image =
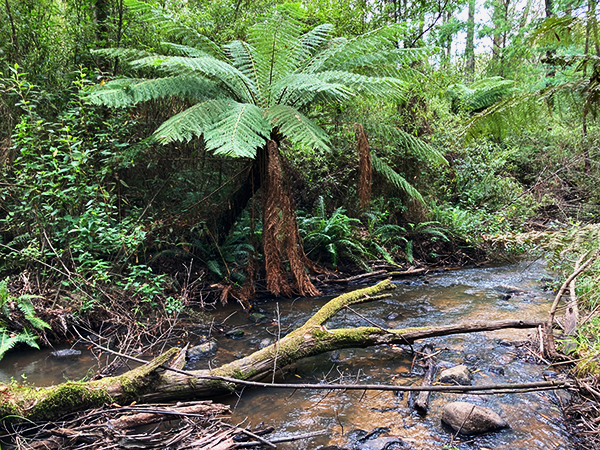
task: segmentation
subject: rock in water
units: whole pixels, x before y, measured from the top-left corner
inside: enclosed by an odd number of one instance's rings
[[[467,366],[463,365],[460,365],[444,370],[440,373],[439,381],[443,383],[447,383],[463,385],[471,385],[471,377],[470,372]]]
[[[458,433],[459,429],[462,435],[475,435],[493,431],[508,427],[507,422],[489,408],[479,406],[464,402],[453,402],[447,404],[444,408],[442,416],[442,421],[451,427]]]
[[[193,347],[188,350],[187,355],[190,360],[193,360],[201,358],[209,354],[216,352],[218,348],[216,342],[212,341],[209,341],[202,344]]]
[[[58,350],[50,353],[50,355],[56,358],[63,359],[77,359],[83,353],[79,350],[71,349],[67,349],[63,350]]]

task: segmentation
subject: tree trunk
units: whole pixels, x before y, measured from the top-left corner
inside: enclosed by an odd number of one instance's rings
[[[296,293],[302,296],[315,296],[320,294],[308,277],[306,267],[312,267],[304,252],[297,224],[294,201],[288,186],[284,181],[278,142],[274,140],[268,140],[266,147],[266,166],[261,167],[262,204],[263,216],[263,246],[265,262],[267,289],[275,295],[291,296]],[[294,281],[290,282],[287,271],[283,267],[285,258]]]
[[[467,34],[466,39],[465,55],[467,59],[466,70],[466,76],[465,78],[468,83],[472,83],[474,81],[475,69],[474,39],[475,31],[475,0],[469,0],[468,9]]]
[[[327,329],[324,324],[341,310],[353,304],[381,299],[390,296],[382,292],[396,288],[389,279],[376,285],[340,295],[326,304],[300,328],[292,332],[276,343],[246,357],[212,370],[198,370],[184,373],[162,369],[180,350],[173,348],[143,366],[119,376],[86,382],[68,382],[55,386],[41,388],[28,386],[0,385],[0,417],[25,418],[31,420],[42,420],[55,419],[70,412],[100,406],[106,403],[126,404],[133,401],[142,402],[161,402],[195,398],[205,398],[231,392],[236,388],[233,383],[215,379],[214,376],[240,380],[259,380],[286,366],[303,358],[342,348],[361,348],[384,344],[411,344],[417,340],[431,337],[478,331],[489,331],[505,328],[536,328],[541,321],[508,320],[436,327],[422,327],[392,330],[375,327],[362,327],[347,329]],[[179,354],[171,366],[175,370],[181,367],[183,354]]]

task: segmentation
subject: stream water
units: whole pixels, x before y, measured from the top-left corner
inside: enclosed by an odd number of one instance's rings
[[[484,396],[465,394],[432,394],[428,415],[422,417],[409,407],[409,396],[398,396],[392,393],[333,392],[296,390],[245,390],[240,397],[233,396],[217,400],[230,404],[233,412],[232,423],[273,426],[277,437],[327,429],[327,435],[277,446],[282,449],[347,448],[376,449],[380,441],[355,442],[365,434],[379,428],[383,436],[400,437],[410,449],[440,449],[451,442],[452,434],[440,421],[443,406],[450,401],[467,401],[491,408],[507,420],[511,428],[467,440],[454,440],[452,445],[464,449],[572,449],[554,392],[538,392]],[[546,317],[553,293],[544,291],[542,279],[549,275],[540,261],[494,267],[465,269],[400,281],[392,296],[384,300],[355,306],[354,311],[385,328],[449,324],[474,320],[495,320],[513,318],[540,319]],[[535,381],[554,376],[546,367],[520,357],[528,351],[520,344],[529,338],[530,330],[501,330],[491,332],[444,337],[428,340],[436,346],[438,365],[447,366],[464,363],[473,371],[473,384],[485,384]],[[265,322],[253,323],[234,306],[216,311],[212,332],[218,343],[218,352],[209,358],[189,363],[188,368],[214,367],[244,356],[269,339],[273,340],[298,327],[332,297],[315,299],[277,300],[258,305],[267,317]],[[342,350],[304,359],[277,376],[287,382],[313,383],[341,379],[346,382],[420,384],[419,367],[411,373],[413,358],[403,347],[381,346],[376,348]],[[96,362],[85,350],[80,359],[63,361],[50,358],[48,352],[23,351],[6,355],[0,366],[0,382],[26,377],[28,382],[41,386],[83,377]],[[330,328],[369,326],[367,321],[351,311],[344,310],[326,325]],[[229,328],[245,330],[241,339],[230,339],[214,332],[222,321]],[[506,299],[498,289],[499,285],[512,285],[526,291]]]

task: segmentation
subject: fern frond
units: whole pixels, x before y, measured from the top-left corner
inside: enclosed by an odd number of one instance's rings
[[[165,49],[174,51],[178,55],[190,57],[195,58],[200,57],[204,57],[206,56],[211,57],[213,56],[204,51],[197,48],[186,45],[169,42],[161,42],[161,47],[165,48]]]
[[[151,79],[136,79],[126,78],[114,80],[96,88],[86,94],[84,98],[91,103],[113,107],[124,107],[141,102],[169,96],[179,96],[185,98],[192,98],[196,100],[202,100],[208,98],[214,98],[220,91],[213,81],[197,76],[184,75]],[[203,94],[204,98],[198,96]]]
[[[301,25],[299,21],[291,17],[287,17],[280,13],[275,13],[265,20],[252,27],[249,32],[249,42],[255,51],[257,65],[256,66],[258,78],[262,86],[269,86],[296,70],[296,59],[299,51],[298,42],[301,35]],[[267,92],[266,104],[270,103],[269,95],[273,92]]]
[[[258,66],[260,62],[256,60],[256,53],[250,44],[242,41],[236,40],[225,46],[226,51],[234,67],[241,71],[245,76],[253,80],[257,90],[259,102],[262,106],[266,106],[264,103],[266,99],[263,94],[263,86],[261,78],[259,76],[259,70]]]
[[[171,73],[177,74],[187,70],[196,73],[221,84],[229,89],[234,97],[246,101],[252,101],[257,92],[253,82],[241,72],[226,62],[208,56],[195,58],[176,56],[157,56],[139,59],[131,62],[132,68],[138,68],[161,69]]]
[[[204,136],[207,148],[216,154],[229,156],[254,158],[258,147],[263,146],[270,135],[271,125],[263,116],[263,111],[255,105],[247,103],[237,103],[230,101],[227,105],[227,109],[220,118],[211,128],[205,131]]]
[[[322,150],[328,150],[330,142],[328,137],[324,130],[313,121],[302,114],[296,109],[286,105],[277,105],[267,110],[266,117],[279,131],[291,141],[299,143]]]
[[[433,164],[444,165],[448,165],[448,162],[440,151],[417,137],[400,129],[400,128],[382,123],[366,122],[363,125],[370,135],[384,138],[387,142],[391,142],[400,148],[407,150],[417,157]]]
[[[127,62],[147,57],[156,56],[156,53],[136,49],[128,48],[105,48],[101,49],[92,49],[91,52],[92,54],[107,58],[114,59],[118,58],[122,61]]]
[[[424,201],[420,193],[413,187],[400,175],[387,164],[375,155],[372,153],[372,165],[373,169],[384,177],[390,183],[407,194],[412,198],[424,203]]]
[[[271,87],[271,105],[284,103],[299,108],[311,102],[318,94],[333,100],[342,101],[351,97],[353,93],[348,87],[341,83],[335,83],[324,80],[316,74],[292,74],[282,79]]]
[[[189,141],[194,137],[198,137],[202,135],[207,128],[211,127],[226,109],[226,105],[224,101],[218,100],[210,100],[195,105],[168,119],[155,131],[154,135],[160,142],[165,143],[176,141]]]
[[[16,336],[11,336],[11,334],[8,330],[4,328],[0,328],[0,360],[4,355],[4,354],[10,350],[19,342]]]
[[[221,55],[219,46],[193,28],[180,23],[167,11],[163,8],[137,0],[124,0],[124,4],[133,12],[139,14],[145,23],[150,23],[160,29],[166,34],[180,40],[184,45],[191,46],[208,54],[217,57]]]

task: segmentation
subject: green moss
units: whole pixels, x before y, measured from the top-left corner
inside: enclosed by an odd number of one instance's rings
[[[101,388],[95,389],[85,385],[84,383],[68,382],[53,387],[42,389],[38,391],[31,389],[34,397],[39,395],[39,402],[36,398],[29,399],[35,402],[34,406],[28,411],[27,417],[35,420],[48,420],[55,419],[63,414],[78,410],[101,406],[106,403],[112,403],[113,400],[106,390]]]

